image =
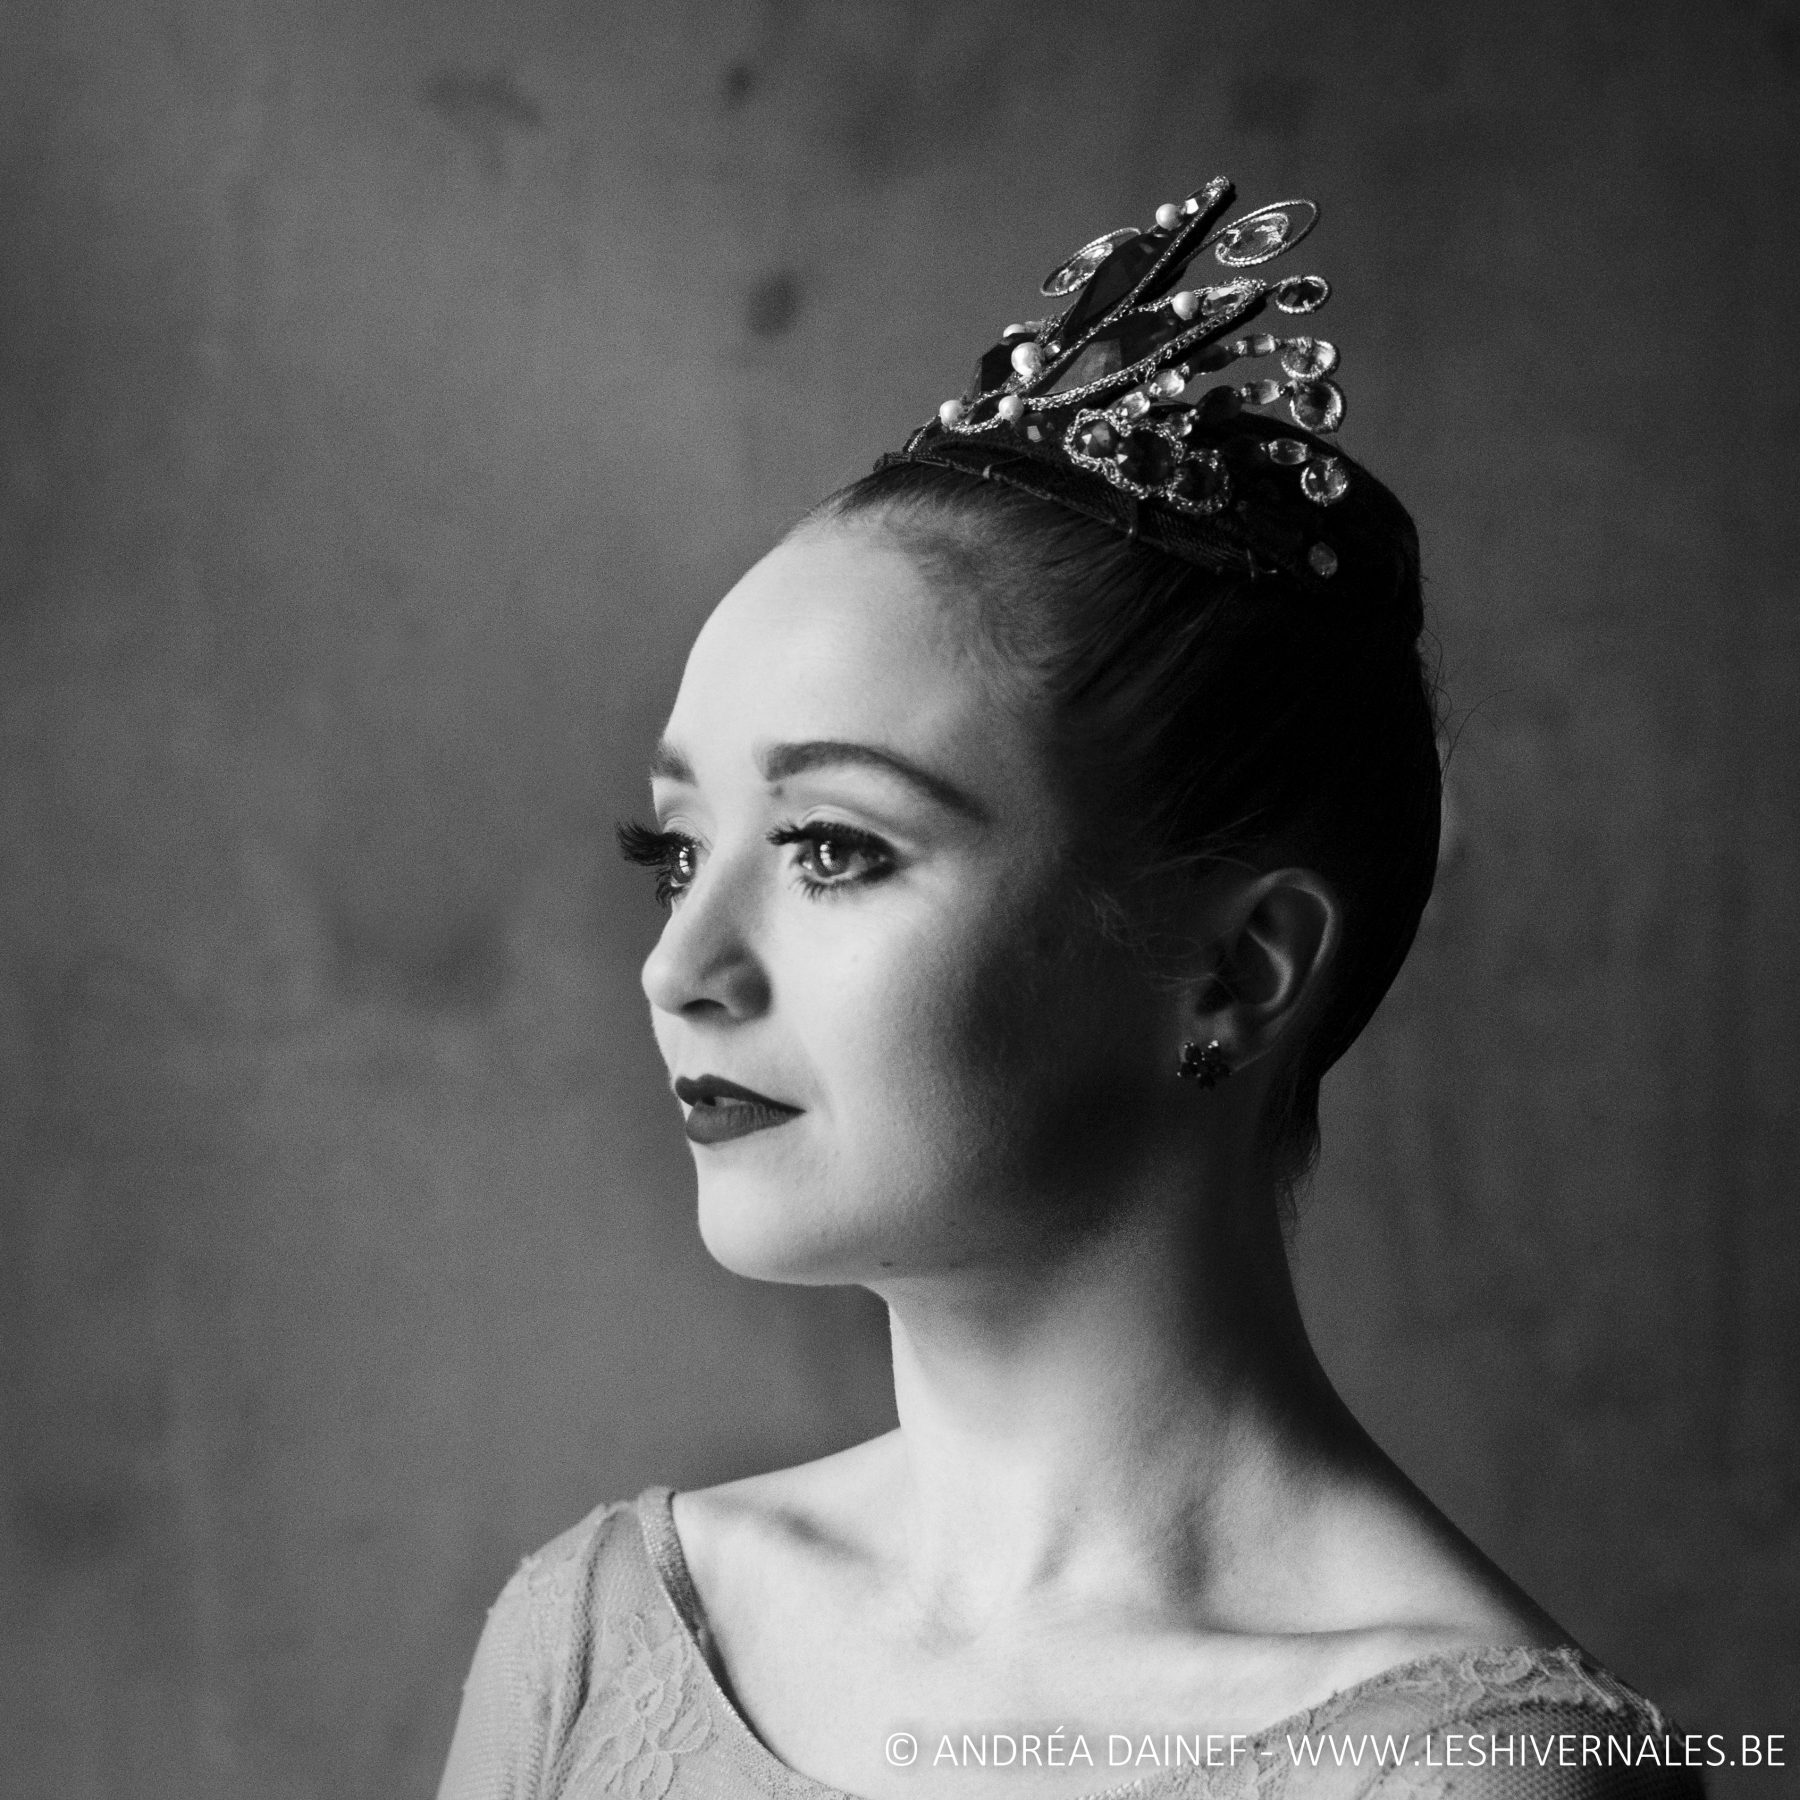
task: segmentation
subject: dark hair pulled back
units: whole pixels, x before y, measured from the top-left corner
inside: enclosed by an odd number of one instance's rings
[[[1259,868],[1306,866],[1329,885],[1342,907],[1342,937],[1324,998],[1303,1041],[1287,1059],[1263,1134],[1276,1174],[1290,1193],[1317,1158],[1319,1080],[1365,1026],[1408,952],[1436,874],[1441,795],[1434,688],[1418,650],[1423,615],[1412,521],[1384,489],[1392,548],[1378,592],[1346,568],[1325,596],[1280,573],[1251,574],[1199,567],[1029,493],[946,467],[895,462],[824,500],[806,523],[866,521],[888,532],[944,593],[972,600],[1000,671],[1038,702],[1056,779],[1104,852],[1102,890],[1114,896],[1141,877],[1235,864]]]

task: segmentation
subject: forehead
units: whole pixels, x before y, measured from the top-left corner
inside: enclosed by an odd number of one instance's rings
[[[932,758],[1010,764],[1025,756],[1024,735],[984,670],[970,613],[933,589],[906,552],[874,528],[826,527],[807,530],[773,549],[724,597],[701,631],[688,660],[666,735],[700,766],[712,752],[789,740],[852,739]]]

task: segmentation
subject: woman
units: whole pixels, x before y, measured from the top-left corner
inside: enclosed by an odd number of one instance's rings
[[[1618,1795],[1692,1792],[1653,1708],[1598,1668],[1412,1486],[1349,1416],[1311,1352],[1290,1285],[1282,1223],[1316,1147],[1319,1078],[1367,1022],[1408,948],[1435,872],[1440,783],[1412,525],[1392,495],[1325,441],[1343,414],[1329,343],[1244,328],[1317,309],[1324,281],[1244,276],[1304,236],[1313,209],[1294,201],[1220,225],[1232,190],[1216,181],[1139,232],[1098,239],[1044,284],[1062,315],[1007,330],[964,394],[868,477],[825,502],[728,593],[696,641],[653,770],[657,824],[621,834],[670,910],[643,979],[697,1166],[701,1234],[724,1266],[755,1279],[865,1284],[890,1305],[898,1430],[816,1464],[601,1510],[521,1567],[492,1612],[468,1685],[442,1795],[1033,1795],[1286,1788],[1328,1794],[1420,1787]],[[1180,284],[1203,250],[1225,270],[1212,287]]]

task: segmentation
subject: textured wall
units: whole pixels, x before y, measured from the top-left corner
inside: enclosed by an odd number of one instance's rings
[[[1800,1731],[1800,1231],[1792,1199],[1800,1061],[1800,612],[1794,592],[1797,16],[1778,4],[956,4],[575,4],[570,0],[13,0],[0,14],[0,729],[3,1472],[0,1792],[25,1796],[397,1796],[429,1791],[480,1612],[515,1557],[602,1498],[810,1454],[886,1417],[879,1317],[861,1296],[759,1290],[713,1271],[692,1239],[688,1172],[634,987],[656,915],[607,850],[695,623],[781,523],[959,385],[967,355],[1076,241],[1226,168],[1251,199],[1315,192],[1352,412],[1346,439],[1416,505],[1457,722],[1457,844],[1426,936],[1386,1012],[1328,1092],[1328,1152],[1301,1244],[1305,1292],[1329,1363],[1402,1460],[1597,1651],[1705,1728]],[[1736,1776],[1723,1794],[1794,1794],[1793,1778]]]

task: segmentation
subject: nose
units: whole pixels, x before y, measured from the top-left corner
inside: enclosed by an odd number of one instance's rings
[[[753,944],[756,901],[748,871],[734,869],[726,858],[716,855],[708,859],[685,894],[676,902],[659,939],[640,971],[642,988],[654,1009],[696,1021],[711,1018],[720,1023],[747,1020],[766,1010],[771,995],[768,973]]]

